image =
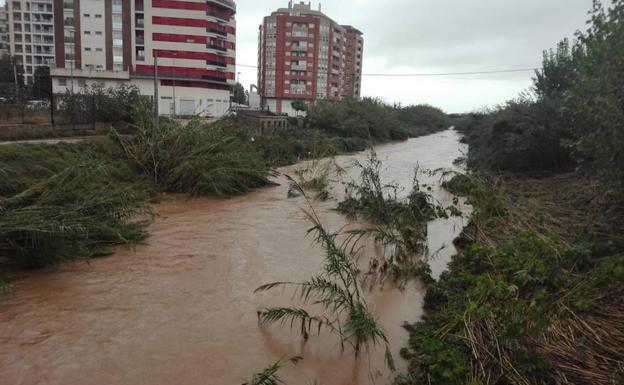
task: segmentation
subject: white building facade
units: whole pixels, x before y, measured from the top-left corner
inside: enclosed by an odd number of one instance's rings
[[[23,66],[26,84],[32,84],[34,80],[34,75],[37,67],[54,65],[54,36],[53,13],[53,0],[7,0],[6,8],[7,14],[9,54],[14,56],[16,61]]]
[[[231,88],[235,82],[236,38],[235,3],[229,0],[187,1],[143,0],[54,0],[56,33],[64,36],[64,44],[56,44],[57,63],[52,72],[54,93],[59,94],[73,88],[75,93],[87,85],[98,84],[108,87],[129,84],[137,86],[141,94],[151,96],[155,94],[155,77],[157,77],[159,111],[161,115],[185,115],[222,116],[229,110]]]

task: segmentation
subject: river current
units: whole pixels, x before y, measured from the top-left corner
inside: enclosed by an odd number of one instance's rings
[[[342,352],[337,337],[327,333],[312,337],[304,344],[296,327],[291,331],[288,325],[258,326],[257,311],[269,306],[298,305],[298,300],[288,288],[254,294],[256,287],[269,282],[305,280],[320,272],[323,252],[306,233],[310,226],[301,209],[305,204],[301,198],[288,199],[288,183],[283,174],[275,178],[278,185],[229,199],[206,198],[196,199],[170,197],[155,205],[156,219],[149,229],[150,236],[142,246],[117,248],[113,256],[85,262],[78,262],[28,274],[12,282],[16,293],[0,305],[0,384],[13,385],[239,385],[249,380],[254,373],[283,357],[304,356],[297,366],[288,365],[279,373],[287,385],[355,385],[388,384],[392,376],[384,364],[384,347],[373,348],[356,359],[352,351]],[[385,182],[397,182],[409,193],[417,166],[421,183],[431,186],[433,196],[442,204],[451,204],[453,197],[439,187],[441,173],[431,174],[426,170],[461,170],[452,162],[466,151],[457,132],[449,131],[375,148],[383,165],[382,176]],[[369,306],[387,333],[398,370],[406,370],[406,364],[398,355],[408,336],[401,324],[417,321],[422,314],[423,286],[417,281],[411,281],[402,289],[391,283],[372,286],[366,295]],[[453,252],[452,242],[466,222],[465,217],[430,222],[428,241],[434,278],[444,270]],[[325,202],[313,201],[315,209],[326,226],[334,232],[349,223],[348,219],[334,210],[337,202],[331,199]],[[336,162],[355,178],[359,174],[352,161],[366,159],[366,153],[336,157]],[[292,175],[302,164],[279,169],[279,173]],[[341,195],[342,185],[336,181],[332,194]]]

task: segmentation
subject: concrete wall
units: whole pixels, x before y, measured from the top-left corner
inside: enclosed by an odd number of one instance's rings
[[[216,90],[199,88],[181,87],[175,87],[175,97],[176,101],[175,106],[177,115],[196,115],[219,117],[223,116],[228,110],[230,106],[230,92],[225,90]],[[173,112],[173,106],[174,88],[167,86],[160,86],[159,91],[159,113],[162,115],[171,115]],[[150,80],[145,80],[133,79],[130,83],[137,86],[141,94],[152,96],[154,93],[154,83]]]

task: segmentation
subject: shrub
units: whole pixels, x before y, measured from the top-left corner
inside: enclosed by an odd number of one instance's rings
[[[621,313],[622,297],[615,297],[624,268],[622,256],[594,260],[586,250],[556,246],[553,241],[530,233],[525,233],[493,251],[476,244],[454,258],[449,271],[444,273],[439,282],[431,285],[425,300],[428,313],[422,322],[406,326],[410,334],[409,349],[403,350],[403,356],[410,360],[410,375],[402,378],[398,383],[404,385],[428,383],[435,385],[484,383],[511,384],[561,384],[574,378],[574,383],[590,383],[611,384],[624,374],[618,364],[624,356],[624,336],[616,332],[609,341],[594,340],[594,325],[610,325],[617,329],[623,327]],[[569,339],[587,342],[567,347]],[[614,313],[602,312],[603,306],[612,306]],[[580,360],[574,357],[586,357]]]

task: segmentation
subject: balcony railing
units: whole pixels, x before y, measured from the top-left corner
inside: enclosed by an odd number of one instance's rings
[[[214,33],[223,36],[227,37],[227,31],[226,33],[225,29],[207,28],[207,32]]]
[[[219,50],[225,52],[227,51],[227,48],[221,45],[213,44],[207,44],[207,47],[211,49],[214,49]]]

